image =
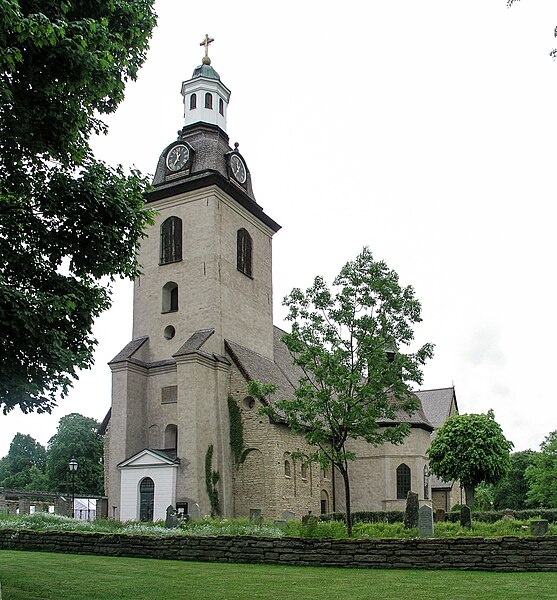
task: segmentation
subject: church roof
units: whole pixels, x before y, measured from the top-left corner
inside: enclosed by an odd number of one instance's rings
[[[458,412],[454,387],[425,390],[415,392],[421,402],[425,415],[434,428],[436,429],[442,426],[452,413],[453,403],[455,411]]]
[[[303,375],[301,369],[292,363],[292,358],[288,349],[281,339],[285,332],[274,326],[274,361],[233,342],[225,341],[227,350],[234,362],[248,381],[253,380],[274,384],[278,387],[273,397],[288,400],[294,398],[294,391],[297,384]],[[416,411],[411,415],[403,411],[397,411],[395,420],[379,420],[379,424],[385,426],[400,423],[408,423],[414,427],[419,427],[431,431],[433,428],[420,405]]]
[[[205,77],[211,79],[220,80],[220,76],[212,66],[204,64],[198,66],[193,70],[192,79],[201,77]]]

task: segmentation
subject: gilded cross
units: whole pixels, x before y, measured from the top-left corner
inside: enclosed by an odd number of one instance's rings
[[[205,64],[210,64],[210,60],[208,56],[208,50],[209,44],[213,42],[215,38],[211,38],[206,34],[204,39],[200,44],[200,46],[205,46],[205,55],[203,63],[204,62],[209,61],[209,62]]]

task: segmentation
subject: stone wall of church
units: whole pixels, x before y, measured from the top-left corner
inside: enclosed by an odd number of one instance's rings
[[[404,463],[410,468],[411,480],[411,490],[417,493],[420,501],[424,501],[424,466],[428,463],[426,453],[430,443],[430,432],[420,428],[412,428],[409,435],[401,445],[386,443],[378,447],[374,447],[362,440],[349,440],[346,447],[358,457],[349,463],[351,505],[352,511],[388,511],[405,509],[405,499],[397,499],[397,468]],[[335,479],[337,507],[338,511],[345,511],[345,496],[342,478],[338,475]],[[431,489],[427,494],[431,503]]]
[[[231,395],[240,407],[243,426],[244,448],[249,450],[243,464],[234,466],[234,516],[249,516],[251,510],[261,510],[262,517],[274,519],[281,518],[283,512],[288,511],[300,517],[310,511],[314,514],[319,514],[321,509],[321,500],[326,499],[328,503],[327,512],[332,509],[332,480],[328,472],[323,474],[318,464],[310,464],[303,466],[301,460],[294,461],[291,456],[291,452],[301,452],[307,455],[311,450],[301,434],[294,433],[284,425],[270,423],[269,418],[258,414],[260,403],[247,396],[245,379],[235,366],[231,368]]]
[[[272,357],[273,347],[272,304],[272,231],[216,186],[177,195],[150,204],[159,213],[141,246],[139,260],[144,274],[134,282],[134,337],[149,336],[149,361],[169,359],[195,331],[204,328],[215,328],[215,333],[204,346],[205,351],[224,354],[223,339],[229,339],[268,357]],[[160,225],[171,216],[182,219],[182,261],[159,265]],[[237,270],[237,230],[244,227],[252,238],[253,276],[249,277]],[[162,299],[164,286],[171,283],[178,285],[178,311],[164,312]],[[168,340],[165,331],[169,327],[173,327],[176,335]]]

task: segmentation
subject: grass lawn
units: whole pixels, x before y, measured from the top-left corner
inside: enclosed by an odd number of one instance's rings
[[[398,600],[402,598],[423,599],[470,599],[474,600],[517,599],[557,599],[557,573],[517,573],[398,570],[371,570],[206,563],[104,557],[16,551],[0,551],[1,600],[114,600],[118,599],[141,600],[248,600],[261,598],[276,600],[361,600],[365,599]]]

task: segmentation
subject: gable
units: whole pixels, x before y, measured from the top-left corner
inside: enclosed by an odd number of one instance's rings
[[[142,468],[147,466],[152,468],[174,466],[178,466],[180,460],[174,459],[164,453],[147,448],[146,448],[118,464],[116,468]]]

